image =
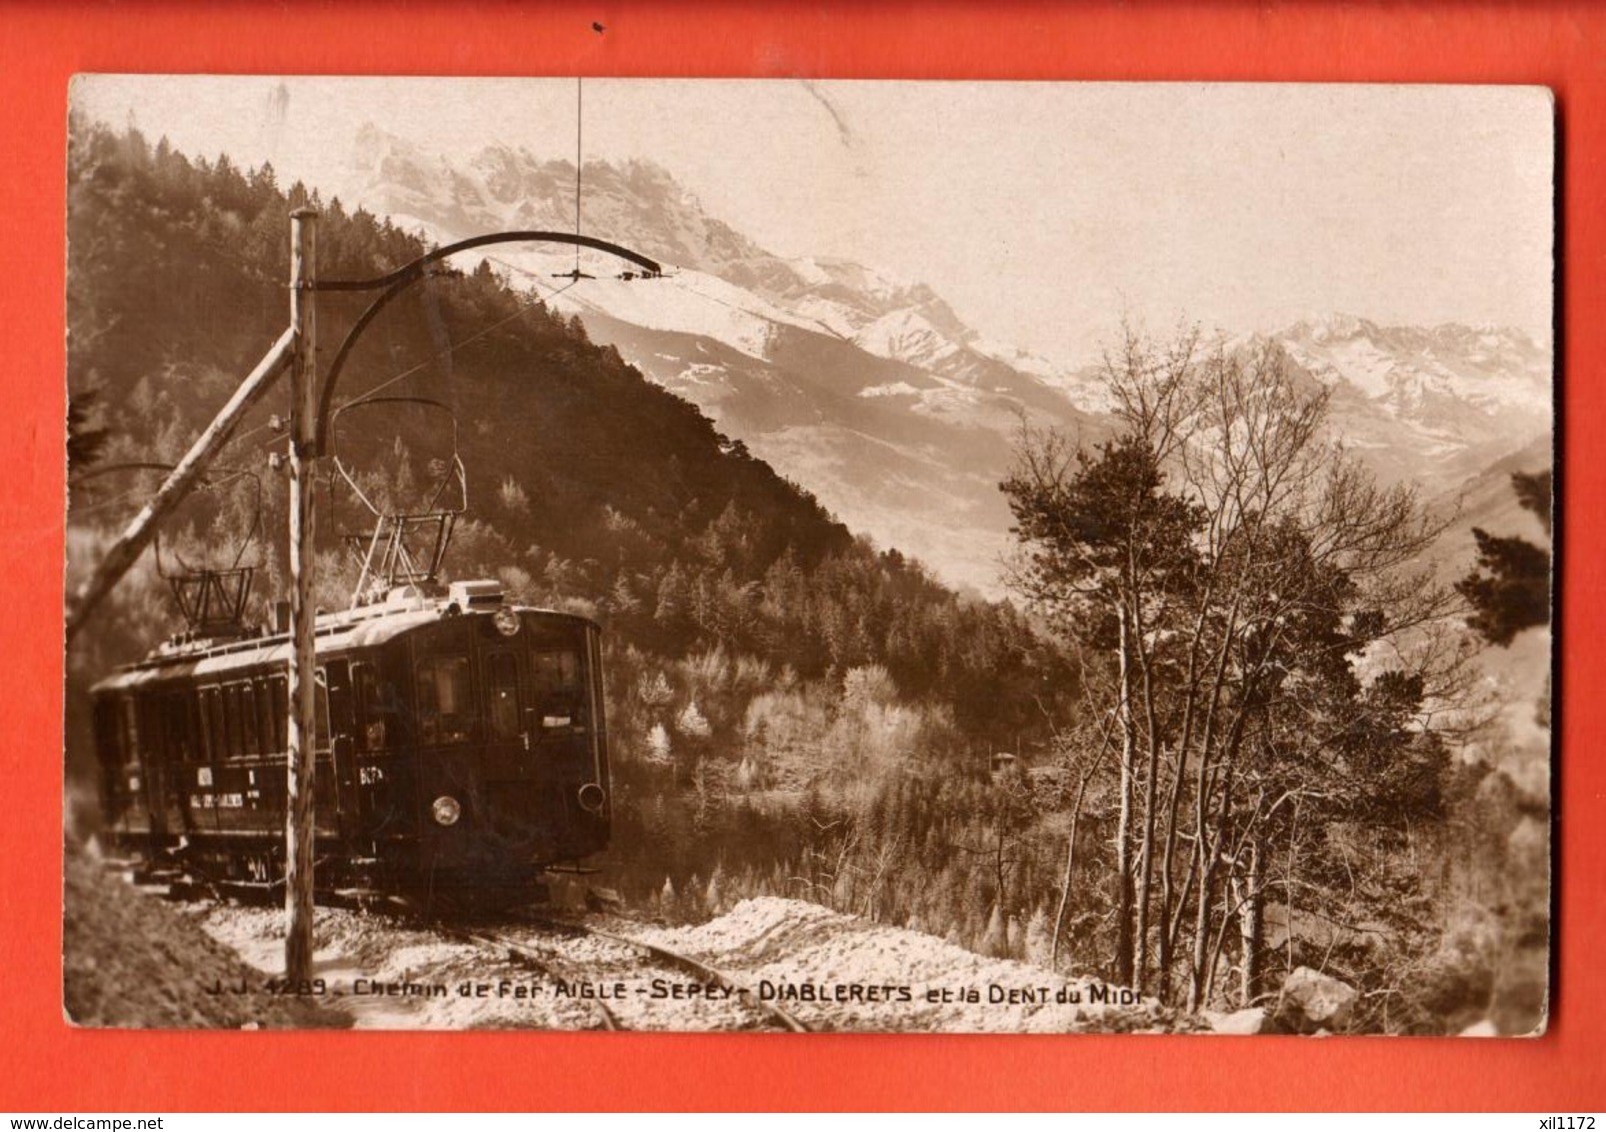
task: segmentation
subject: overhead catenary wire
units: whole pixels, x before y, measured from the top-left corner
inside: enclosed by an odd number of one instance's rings
[[[258,476],[246,468],[224,468],[217,474],[201,479],[196,486],[202,490],[217,491],[240,479],[248,479],[253,483],[255,499],[251,526],[238,547],[228,569],[237,569],[245,552],[255,540],[261,524],[261,482]],[[175,466],[171,463],[140,461],[103,464],[82,472],[77,481],[78,485],[113,474],[162,472],[171,473]],[[93,503],[71,504],[70,513],[75,518],[117,507],[132,499],[146,497],[149,493],[145,487],[135,486]],[[154,537],[153,546],[158,574],[167,577],[161,568],[161,538],[159,530]],[[173,557],[186,572],[195,571],[176,551],[172,551]]]
[[[776,321],[775,317],[723,299],[698,289],[687,282],[677,264],[677,271],[673,274],[663,274],[663,278],[686,293],[706,301],[754,318],[772,322]],[[848,337],[821,319],[811,320],[828,334],[843,341],[852,341]]]
[[[69,489],[73,492],[80,492],[88,482],[116,474],[171,473],[176,465],[170,462],[135,461],[99,464],[76,475],[69,483]],[[72,512],[100,510],[110,504],[148,493],[144,487],[135,486],[93,503],[77,504],[72,505]],[[231,480],[247,473],[240,469],[225,469],[223,476],[203,478],[197,485],[202,488],[216,488]]]
[[[449,344],[429,357],[368,389],[341,402],[341,407],[374,395],[394,385],[455,351],[463,348],[507,324],[525,315],[542,301],[539,296],[535,301],[521,305],[515,312],[485,327],[459,342]],[[554,290],[552,298],[575,285],[577,280]]]
[[[683,291],[700,299],[755,318],[772,319],[771,316],[708,293],[693,286],[685,280],[682,265],[666,265],[675,268],[673,274],[667,271],[656,277],[673,284]],[[551,288],[538,272],[496,256],[487,255],[485,259],[511,271],[527,277],[534,286],[548,288],[553,292],[545,298],[552,298],[573,286],[573,281],[557,288]],[[830,332],[841,338],[837,331]]]
[[[310,597],[316,559],[303,556],[312,536],[312,493],[304,485],[322,450],[330,407],[343,363],[362,331],[394,294],[425,276],[432,264],[480,245],[526,241],[571,242],[576,247],[574,281],[581,279],[579,248],[588,245],[639,264],[652,276],[661,273],[659,265],[638,252],[580,234],[583,144],[577,128],[576,229],[574,234],[527,230],[489,233],[433,248],[388,275],[369,279],[318,279],[316,265],[317,208],[305,204],[291,213],[290,325],[203,432],[150,503],[111,548],[79,591],[66,619],[68,640],[137,556],[174,500],[192,489],[197,471],[229,443],[242,438],[231,434],[286,367],[290,368],[293,440],[289,447],[291,577],[296,581],[291,604],[297,646],[289,690],[303,734],[311,730],[311,633]],[[305,974],[310,957],[310,888],[296,879],[311,874],[310,823],[305,803],[310,797],[310,756],[294,741],[299,731],[292,725],[290,793],[296,817],[286,830],[287,887],[297,892],[287,943],[287,969]],[[317,390],[316,341],[312,316],[316,291],[381,291],[349,329],[325,376],[321,400]],[[507,316],[359,394],[368,398],[527,313],[528,305],[520,305]],[[278,424],[276,417],[248,433],[251,438]],[[581,116],[580,85],[577,78],[577,127]]]
[[[548,289],[550,293],[544,296],[537,295],[511,314],[481,329],[459,342],[452,343],[423,360],[395,374],[342,402],[342,406],[377,394],[393,386],[455,351],[465,347],[526,314],[546,300],[554,298],[576,285],[578,279],[553,288],[536,278],[537,285]],[[108,511],[130,500],[149,493],[140,488],[133,488],[105,499],[83,504],[73,503],[72,510],[73,515],[86,515]],[[270,419],[240,433],[229,440],[228,447],[239,447],[265,431],[271,431],[273,435],[263,440],[258,447],[277,443],[283,434],[283,422]],[[534,273],[497,259],[501,265],[534,278]]]
[[[486,260],[529,278],[534,287],[547,293],[535,295],[533,301],[524,304],[512,314],[476,332],[460,342],[450,344],[418,363],[343,401],[342,405],[376,394],[395,385],[458,349],[463,348],[527,313],[534,306],[556,298],[578,283],[581,278],[573,278],[559,286],[550,285],[535,272],[500,257],[484,256]],[[276,415],[272,418],[240,432],[228,441],[228,447],[243,446],[264,432],[273,433],[258,445],[263,448],[283,438],[284,422]],[[140,493],[136,489],[108,499],[73,507],[74,513],[88,513],[106,510]],[[733,305],[686,286],[688,291],[705,299],[728,307]],[[578,258],[580,249],[577,244],[576,253]]]
[[[575,238],[575,260],[570,283],[553,291],[549,297],[555,297],[583,277],[580,268],[581,252],[585,242],[582,232],[583,164],[583,76],[576,76],[576,95]],[[465,345],[517,316],[511,316],[464,341],[449,347],[409,370],[357,396],[367,396],[400,380],[460,346]],[[229,444],[241,444],[270,429],[275,433],[271,440],[275,442],[282,437],[282,424],[274,418],[244,431],[230,439]],[[211,246],[213,251],[254,275],[259,271],[259,265],[247,260],[233,249],[221,244]],[[323,281],[320,288],[330,290],[349,289],[357,284]],[[533,274],[505,261],[494,260],[504,266],[525,274]],[[641,260],[651,273],[657,274],[657,265]],[[610,246],[606,249],[628,256],[630,252]],[[385,280],[371,280],[360,286],[375,286]]]
[[[508,270],[527,277],[531,282],[532,286],[549,291],[548,295],[537,297],[544,299],[553,298],[573,286],[579,280],[573,280],[561,286],[550,285],[539,272],[496,256],[486,255],[485,260]]]
[[[692,285],[686,279],[682,265],[675,264],[673,273],[666,271],[654,277],[670,283],[686,293],[704,301],[754,318],[774,322],[775,316],[717,297]],[[538,273],[520,265],[488,254],[486,260],[528,278],[535,287],[549,287]],[[852,341],[847,336],[821,319],[812,319],[821,330],[842,341]],[[573,285],[573,281],[555,290],[546,298],[554,298]]]
[[[522,304],[515,312],[477,331],[462,341],[451,343],[419,362],[342,401],[338,408],[375,395],[395,385],[441,359],[527,314],[544,300],[542,296],[537,296],[534,301]],[[274,424],[270,420],[239,435],[230,443],[239,443],[266,429],[273,428]],[[554,298],[576,284],[577,280],[553,289],[545,298]],[[503,264],[516,270],[522,270],[510,264]],[[268,442],[276,441],[279,437],[273,436]]]
[[[104,511],[135,498],[147,498],[150,493],[148,488],[138,487],[120,492],[105,499],[89,503],[72,502],[70,510],[72,516],[77,516]]]
[[[570,281],[564,286],[555,289],[543,298],[555,298],[586,276],[581,272],[581,249],[587,242],[582,234],[583,174],[583,76],[576,76],[576,131],[574,265]],[[526,304],[508,316],[484,328],[460,342],[450,344],[429,357],[358,394],[343,401],[342,405],[370,396],[391,387],[453,352],[470,344],[526,313],[532,304]],[[265,432],[273,433],[261,446],[265,447],[282,439],[284,428],[282,420],[275,414],[266,421],[243,431],[228,439],[224,444],[240,446],[248,443]],[[231,248],[216,244],[215,252],[253,275],[258,266],[247,261]],[[323,282],[323,289],[335,290],[377,286],[387,279],[359,283]],[[116,506],[134,492],[85,506],[82,510],[99,510]],[[532,277],[533,273],[503,260],[493,260],[510,269]],[[652,274],[659,274],[658,266],[650,261],[640,260]],[[603,245],[607,249],[636,260],[627,250]],[[436,252],[436,256],[458,249],[453,247]],[[539,233],[527,233],[531,236],[543,235]]]

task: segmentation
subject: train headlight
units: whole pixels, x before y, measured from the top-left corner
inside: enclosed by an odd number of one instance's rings
[[[582,808],[593,814],[601,814],[606,798],[605,792],[601,785],[594,783],[586,783],[579,788],[577,798]]]
[[[502,635],[510,637],[515,635],[519,632],[521,625],[521,620],[517,612],[511,608],[501,607],[493,615],[493,624]]]
[[[439,825],[446,827],[456,824],[461,815],[461,807],[459,802],[448,794],[436,798],[432,805],[432,816]]]

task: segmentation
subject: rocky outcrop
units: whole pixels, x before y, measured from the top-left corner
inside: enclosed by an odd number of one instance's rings
[[[1265,1008],[1255,1007],[1231,1012],[1206,1011],[1203,1016],[1211,1031],[1218,1034],[1235,1035],[1252,1035],[1268,1032],[1269,1020]]]
[[[1322,1031],[1335,1032],[1347,1029],[1360,994],[1355,988],[1342,981],[1307,967],[1300,967],[1291,972],[1285,980],[1273,1014],[1275,1029],[1283,1033],[1312,1034]]]

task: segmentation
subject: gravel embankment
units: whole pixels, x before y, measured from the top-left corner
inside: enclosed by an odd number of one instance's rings
[[[760,1001],[774,1002],[813,1029],[831,1031],[1001,1032],[1166,1031],[1197,1028],[1198,1022],[1095,981],[1054,974],[1019,962],[986,958],[918,932],[871,923],[802,901],[773,898],[750,899],[705,924],[664,928],[613,916],[593,921],[607,930],[689,955],[725,972],[743,989],[736,994],[649,959],[615,941],[533,927],[505,930],[550,960],[546,973],[533,971],[493,949],[387,915],[320,907],[314,922],[317,996],[301,999],[266,993],[263,986],[282,968],[283,918],[278,908],[220,904],[175,906],[138,891],[82,856],[68,855],[66,1001],[69,1015],[80,1024],[149,1027],[295,1027],[345,1025],[381,1029],[596,1028],[600,997],[627,1028],[658,1030],[734,1030],[767,1025]],[[251,994],[208,994],[207,987],[255,987]]]
[[[983,957],[929,935],[873,923],[796,900],[768,897],[743,901],[728,913],[699,926],[637,930],[635,935],[738,973],[755,993],[769,997],[807,1024],[820,1030],[966,1032],[1172,1031],[1197,1028],[1192,1020],[1149,1001],[1122,1003],[1123,991],[1098,981],[1055,974],[1023,963]]]

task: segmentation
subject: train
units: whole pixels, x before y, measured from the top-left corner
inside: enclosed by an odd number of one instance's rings
[[[397,585],[376,600],[316,617],[314,856],[318,889],[376,895],[505,899],[538,895],[552,869],[578,869],[609,844],[611,804],[599,625],[586,617],[511,603],[495,581],[458,581],[443,585]],[[105,838],[144,860],[213,884],[270,890],[283,884],[287,785],[288,668],[293,649],[282,605],[271,628],[179,634],[91,688]]]

